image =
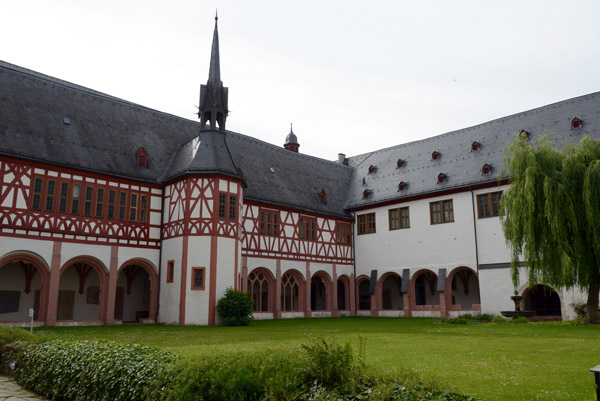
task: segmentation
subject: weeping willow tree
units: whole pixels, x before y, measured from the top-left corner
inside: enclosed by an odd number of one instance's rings
[[[543,283],[559,287],[578,288],[588,293],[587,306],[589,323],[598,323],[598,313],[600,278],[600,143],[584,136],[578,145],[571,145],[558,150],[547,136],[543,136],[534,146],[528,141],[517,137],[507,149],[502,172],[510,177],[510,187],[501,198],[502,222],[505,237],[512,254],[511,273],[515,287],[519,286],[519,270],[522,260],[530,284]]]

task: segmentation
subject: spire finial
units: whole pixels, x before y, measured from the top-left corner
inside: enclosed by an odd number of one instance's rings
[[[293,123],[290,123],[290,133],[293,133]]]
[[[218,21],[218,9],[216,9],[215,16],[215,21]]]
[[[215,26],[213,36],[213,40],[211,52],[210,68],[209,73],[209,82],[213,84],[219,84],[221,80],[220,75],[220,61],[219,50],[218,29],[217,25],[218,17],[215,13]]]

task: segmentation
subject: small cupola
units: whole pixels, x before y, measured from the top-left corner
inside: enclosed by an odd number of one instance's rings
[[[571,129],[576,129],[581,128],[582,124],[582,120],[580,120],[580,119],[576,117],[572,119],[571,124]]]
[[[294,133],[292,124],[290,124],[290,131],[285,140],[284,148],[291,151],[298,153],[299,151],[299,145],[297,137]]]

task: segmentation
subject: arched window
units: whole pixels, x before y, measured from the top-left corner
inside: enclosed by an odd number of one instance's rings
[[[572,119],[571,124],[571,128],[574,129],[580,128],[582,125],[582,121],[578,118],[576,117]]]
[[[282,279],[281,304],[282,311],[286,312],[295,311],[299,311],[299,295],[300,289],[299,284],[295,276],[287,272]]]
[[[148,159],[148,155],[144,147],[143,147],[138,150],[137,155],[137,160],[136,165],[142,167],[147,168]]]
[[[248,291],[251,297],[253,305],[253,312],[266,312],[270,310],[269,299],[269,291],[270,289],[268,277],[265,273],[259,270],[260,271],[253,271],[248,277]]]

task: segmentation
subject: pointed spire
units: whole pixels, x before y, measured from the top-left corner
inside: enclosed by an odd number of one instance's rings
[[[217,84],[221,82],[220,71],[220,58],[219,51],[218,28],[218,16],[216,12],[215,17],[215,26],[213,36],[210,65],[209,76],[209,83],[213,84]]]
[[[299,146],[298,142],[297,137],[294,133],[293,130],[293,124],[290,124],[290,131],[286,138],[284,146],[285,149],[298,153],[300,144]]]

